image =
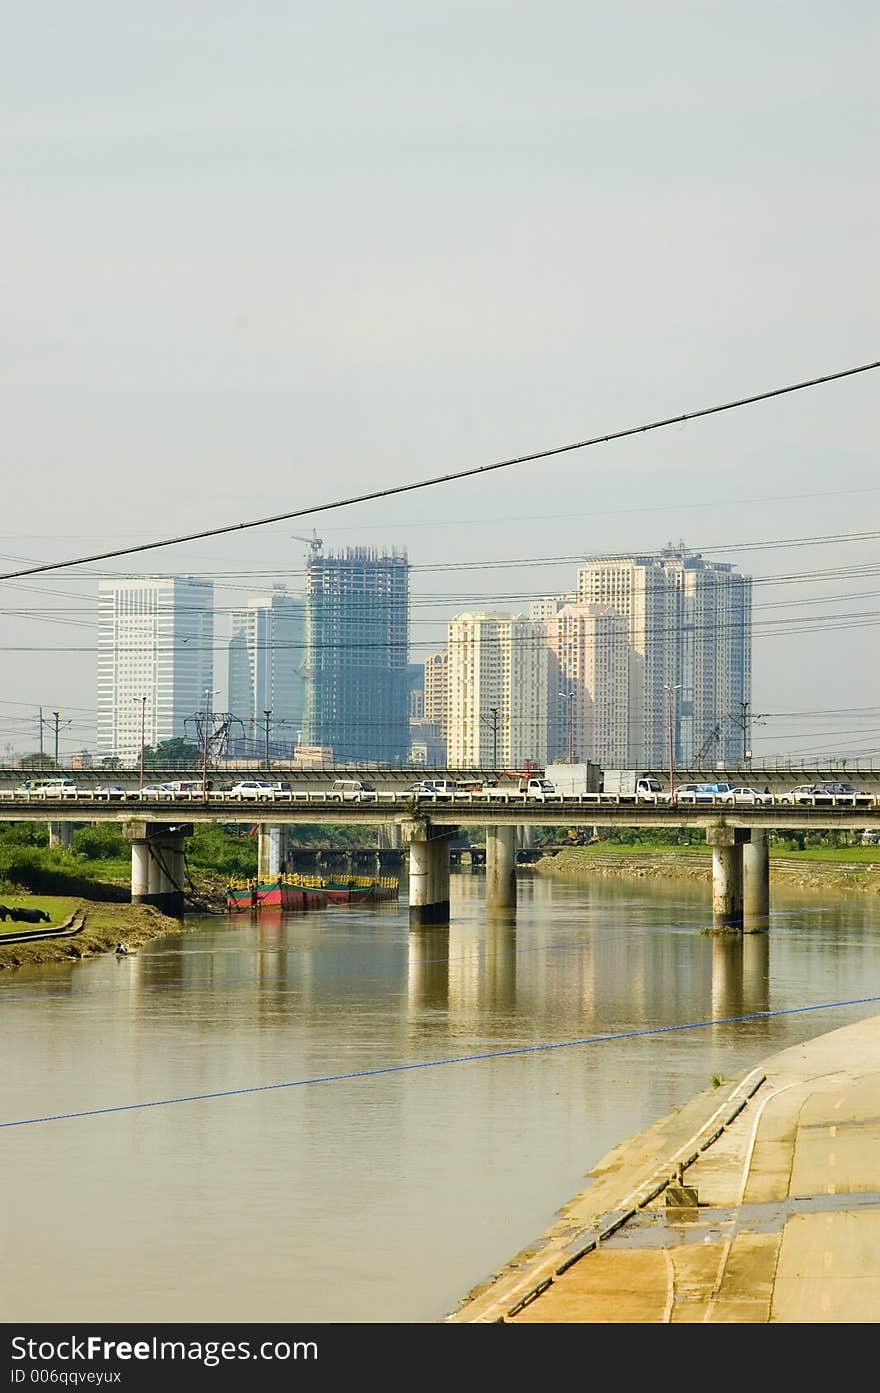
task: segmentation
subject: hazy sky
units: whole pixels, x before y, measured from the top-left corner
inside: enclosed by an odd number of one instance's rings
[[[2,401],[4,469],[0,570],[217,526],[475,466],[877,360],[878,7],[860,0],[690,3],[576,0],[333,3],[96,3],[0,3],[0,175],[3,197]],[[574,587],[578,556],[615,549],[654,550],[675,539],[755,576],[754,752],[880,751],[877,404],[880,370],[713,418],[390,500],[2,586],[0,748],[35,749],[37,707],[63,710],[62,752],[93,743],[97,574],[218,574],[221,610],[276,579],[301,588],[304,543],[314,526],[327,545],[406,546],[413,569],[413,660],[442,639],[444,618],[468,606],[521,610],[532,596]],[[450,564],[518,562],[450,572]]]

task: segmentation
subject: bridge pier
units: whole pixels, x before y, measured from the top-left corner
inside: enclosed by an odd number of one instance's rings
[[[743,928],[743,845],[749,835],[749,829],[724,826],[707,828],[706,835],[707,842],[712,848],[712,902],[713,928]]]
[[[138,821],[126,825],[125,834],[132,846],[131,903],[152,904],[170,917],[183,919],[185,904],[185,839],[193,830],[191,825],[168,826]]]
[[[379,825],[377,829],[377,847],[379,851],[391,851],[400,850],[402,845],[401,826],[397,823],[385,823]]]
[[[274,879],[281,873],[283,840],[285,831],[282,825],[260,823],[258,835],[258,879]]]
[[[49,839],[49,846],[69,848],[72,842],[73,825],[69,822],[56,822],[50,821],[48,825]]]
[[[515,873],[517,830],[514,825],[487,826],[486,837],[486,906],[495,909],[509,909],[516,907],[516,877]]]
[[[449,894],[449,841],[459,834],[457,828],[435,828],[428,822],[413,822],[404,826],[404,835],[409,843],[409,919],[410,929],[448,924],[450,915]]]
[[[750,831],[750,840],[743,844],[743,932],[759,932],[767,928],[769,923],[770,887],[768,835],[766,829],[753,827]]]
[[[141,839],[132,840],[131,853],[132,862],[131,879],[131,900],[132,904],[150,903],[149,876],[149,868],[151,859],[149,844],[145,837]]]

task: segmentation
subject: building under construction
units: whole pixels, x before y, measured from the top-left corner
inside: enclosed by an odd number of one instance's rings
[[[405,551],[384,551],[363,547],[348,548],[337,554],[321,554],[316,546],[308,560],[305,601],[306,706],[302,744],[331,748],[335,765],[364,763],[395,764],[408,762],[409,749],[408,635],[409,631],[408,561]]]

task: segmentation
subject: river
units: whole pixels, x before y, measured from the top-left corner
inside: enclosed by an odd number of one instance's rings
[[[737,939],[707,936],[709,886],[622,881],[570,882],[521,873],[517,917],[486,915],[481,874],[453,874],[450,930],[409,932],[405,905],[327,910],[267,919],[204,917],[126,957],[0,973],[2,1039],[3,1321],[262,1322],[436,1322],[460,1304],[467,1292],[544,1231],[606,1151],[706,1088],[715,1074],[730,1079],[779,1049],[880,1011],[878,906],[869,898],[775,892],[770,933]]]

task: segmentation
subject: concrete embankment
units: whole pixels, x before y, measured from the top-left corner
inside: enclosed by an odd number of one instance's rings
[[[572,878],[596,876],[643,879],[686,880],[710,883],[712,871],[711,853],[701,851],[642,852],[636,847],[610,851],[595,847],[564,848],[555,856],[548,856],[535,863],[533,868],[538,874]],[[772,882],[795,889],[818,889],[873,894],[880,894],[880,860],[824,861],[770,855],[770,873]]]
[[[880,1018],[872,1017],[791,1047],[765,1060],[738,1080],[709,1091],[614,1149],[588,1174],[589,1187],[563,1208],[554,1226],[468,1296],[449,1320],[456,1323],[604,1324],[611,1323],[876,1323],[880,1302],[880,1208],[876,1161],[880,1132]]]

